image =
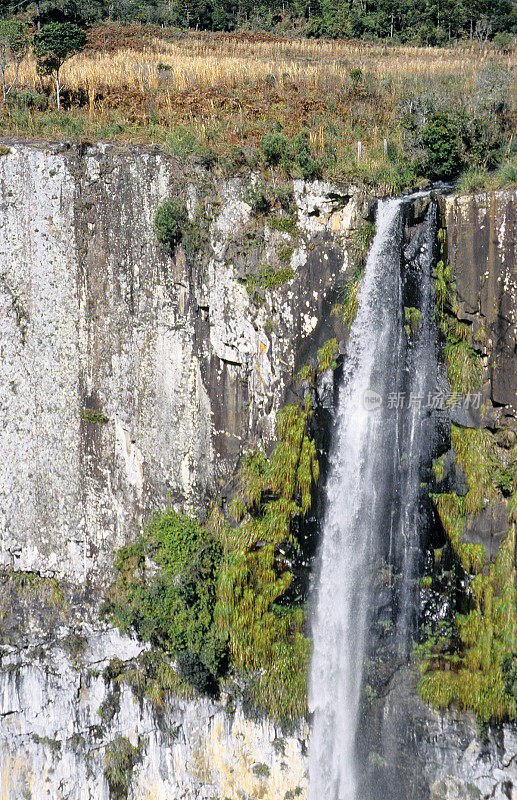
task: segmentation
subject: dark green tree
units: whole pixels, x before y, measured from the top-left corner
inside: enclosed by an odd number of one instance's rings
[[[38,72],[43,75],[51,75],[55,81],[57,107],[60,111],[60,94],[59,71],[63,63],[73,55],[83,49],[86,43],[86,34],[80,27],[73,23],[67,22],[52,22],[43,26],[34,36],[34,51],[37,61]]]

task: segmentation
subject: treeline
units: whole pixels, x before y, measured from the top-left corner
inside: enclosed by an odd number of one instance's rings
[[[494,39],[503,49],[511,47],[517,31],[517,0],[373,0],[263,0],[258,4],[248,0],[124,0],[64,0],[57,3],[0,0],[0,14],[4,17],[25,11],[41,23],[59,19],[87,25],[107,20],[158,24],[203,30],[228,31],[244,28],[270,31],[279,30],[284,32],[294,30],[309,36],[365,38],[370,40],[389,39],[395,42],[441,45],[460,39],[487,41]]]

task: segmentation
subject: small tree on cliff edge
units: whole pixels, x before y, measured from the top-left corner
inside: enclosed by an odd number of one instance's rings
[[[34,51],[37,61],[37,68],[40,75],[53,75],[56,88],[57,109],[60,110],[60,94],[59,71],[63,63],[70,57],[84,48],[86,41],[86,33],[75,24],[68,22],[53,22],[43,26],[34,36]]]

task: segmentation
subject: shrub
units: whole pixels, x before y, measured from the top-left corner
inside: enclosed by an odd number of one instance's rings
[[[303,178],[308,181],[321,180],[323,176],[323,171],[321,163],[317,159],[310,158],[304,163],[300,165]]]
[[[261,143],[262,151],[264,155],[264,159],[267,166],[277,166],[287,156],[289,148],[289,143],[285,136],[277,132],[270,132],[264,136]]]
[[[185,227],[188,223],[188,212],[185,203],[178,199],[170,199],[163,202],[157,209],[154,222],[154,227],[158,240],[170,255],[173,255],[177,245],[182,239]]]
[[[266,194],[264,186],[261,184],[256,184],[253,188],[249,189],[246,199],[251,206],[252,212],[256,215],[267,215],[271,209],[271,202]]]
[[[208,531],[187,516],[168,511],[152,519],[144,536],[132,545],[119,550],[115,566],[119,575],[112,589],[111,611],[120,627],[127,631],[133,629],[145,640],[173,655],[184,678],[191,682],[198,690],[210,694],[217,694],[217,679],[225,670],[226,649],[224,639],[218,636],[213,627],[213,614],[216,598],[216,584],[222,549]],[[150,575],[146,565],[151,560],[156,566],[155,574]]]
[[[458,120],[461,127],[461,135],[465,160],[478,167],[482,167],[489,170],[495,168],[499,162],[503,140],[503,133],[500,122],[495,113],[485,111],[476,116],[468,115],[460,115]]]
[[[104,758],[104,772],[110,789],[111,797],[115,800],[126,800],[132,771],[139,758],[139,750],[133,746],[126,737],[118,735],[114,740],[107,745]]]
[[[447,113],[438,113],[433,115],[425,127],[422,138],[422,142],[427,151],[427,155],[424,167],[425,174],[429,177],[435,179],[448,180],[454,178],[459,174],[462,163],[458,140],[458,129]]]
[[[270,774],[270,770],[268,766],[264,763],[256,763],[252,768],[253,773],[258,777],[263,778],[268,778]]]
[[[279,187],[275,189],[274,195],[277,202],[282,209],[287,212],[291,212],[294,198],[292,187],[288,186],[289,187]]]
[[[10,98],[11,104],[15,104],[18,108],[25,110],[27,109],[43,111],[47,109],[48,105],[48,101],[47,96],[43,93],[39,93],[26,88],[12,94]]]
[[[502,52],[506,54],[512,53],[515,50],[516,44],[515,36],[507,31],[501,31],[496,33],[493,40],[494,45]]]
[[[294,156],[302,174],[304,180],[316,180],[322,178],[322,166],[320,162],[313,157],[311,149],[309,135],[307,131],[303,130],[293,138],[292,143]]]

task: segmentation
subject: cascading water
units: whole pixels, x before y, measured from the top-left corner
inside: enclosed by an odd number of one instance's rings
[[[351,329],[338,404],[328,476],[318,584],[313,625],[314,643],[309,700],[313,718],[309,766],[310,779],[309,800],[357,800],[360,793],[356,751],[364,658],[371,624],[375,614],[376,578],[383,569],[392,585],[388,624],[393,626],[399,652],[403,650],[414,618],[416,572],[418,568],[420,469],[429,452],[426,443],[427,396],[436,385],[436,337],[432,319],[433,292],[431,270],[434,217],[430,211],[427,216],[427,232],[424,246],[419,253],[410,253],[410,276],[401,277],[404,199],[379,202],[375,234],[358,299],[358,312]],[[408,314],[403,304],[414,306]]]

